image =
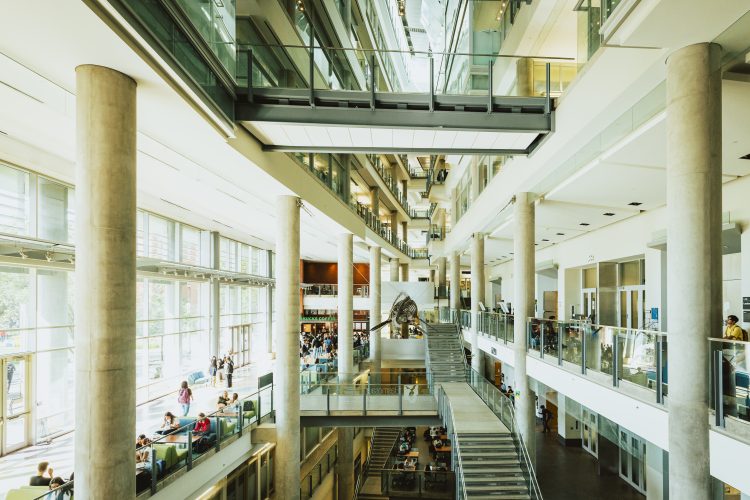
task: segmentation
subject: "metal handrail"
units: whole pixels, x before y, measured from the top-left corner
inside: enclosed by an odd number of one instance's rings
[[[369,464],[371,459],[373,446],[374,446],[375,428],[373,428],[373,432],[370,438],[369,445],[366,458],[364,465],[360,474],[357,478],[355,485],[354,490],[353,500],[357,499],[361,488],[364,482],[367,478],[367,472],[369,468]]]

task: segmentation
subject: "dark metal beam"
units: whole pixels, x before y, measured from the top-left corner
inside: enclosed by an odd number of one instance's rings
[[[344,146],[306,146],[284,145],[264,145],[262,147],[263,151],[272,152],[301,152],[324,153],[338,153],[361,154],[367,153],[380,154],[416,154],[420,155],[433,154],[452,154],[475,155],[529,155],[530,149],[484,149],[462,148],[447,148],[438,146],[434,148],[392,147],[366,147]]]
[[[258,97],[256,92],[256,104],[238,102],[236,119],[240,121],[253,122],[266,122],[329,125],[394,128],[491,131],[498,132],[529,132],[546,133],[551,130],[551,115],[532,113],[506,113],[500,112],[486,113],[486,103],[480,112],[455,111],[400,109],[378,109],[374,111],[369,108],[330,108],[317,105],[314,109],[308,106],[276,105],[257,104]]]
[[[432,426],[443,425],[443,419],[436,415],[429,416],[425,415],[401,415],[385,416],[381,415],[349,416],[338,416],[334,415],[326,416],[301,416],[300,423],[302,427],[393,427],[422,426]]]

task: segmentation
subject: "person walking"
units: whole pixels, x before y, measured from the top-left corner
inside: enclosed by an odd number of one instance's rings
[[[544,406],[546,405],[541,405],[541,417],[543,428],[543,433],[547,433],[550,432],[549,422],[551,421],[553,416],[551,411]]]
[[[231,357],[227,356],[224,362],[225,377],[227,381],[227,388],[232,388],[232,380],[234,368],[234,364]]]
[[[209,373],[212,387],[216,387],[216,379],[218,368],[218,364],[216,356],[212,356],[211,361],[210,359]]]
[[[182,410],[182,416],[187,416],[190,408],[190,404],[193,399],[192,391],[188,386],[187,381],[182,381],[181,386],[178,393],[178,402],[181,406]]]

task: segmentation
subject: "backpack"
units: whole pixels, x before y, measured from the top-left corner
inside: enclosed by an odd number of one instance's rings
[[[743,329],[741,329],[742,335],[742,341],[748,342],[748,332]]]

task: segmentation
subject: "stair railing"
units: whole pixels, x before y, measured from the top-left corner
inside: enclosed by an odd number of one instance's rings
[[[367,449],[367,453],[365,463],[358,476],[355,484],[353,500],[357,500],[360,491],[362,486],[367,478],[367,473],[368,471],[373,449],[376,431],[375,427],[372,434],[370,438],[369,445]]]

